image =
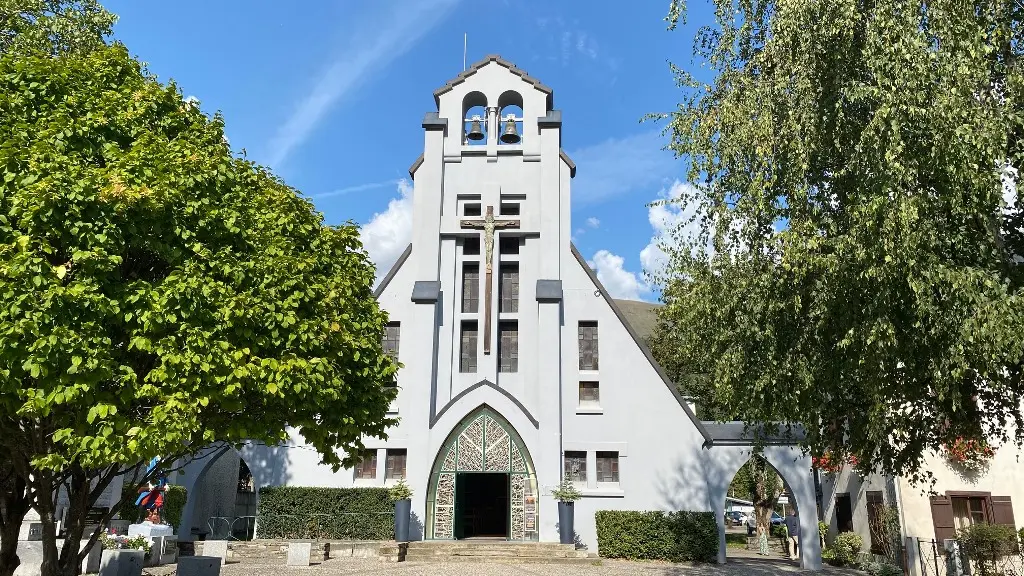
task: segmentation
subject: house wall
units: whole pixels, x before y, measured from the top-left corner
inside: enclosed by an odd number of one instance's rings
[[[1009,496],[1011,500],[1016,527],[1024,526],[1024,465],[1021,461],[1022,451],[1012,444],[997,448],[987,471],[974,477],[961,475],[948,464],[942,456],[932,453],[925,457],[922,468],[931,472],[935,478],[934,486],[915,485],[904,479],[899,479],[899,490],[903,504],[906,535],[927,540],[935,540],[935,533],[928,491],[933,490],[941,495],[951,491],[988,493],[993,496]]]
[[[825,542],[832,542],[841,529],[838,525],[836,509],[837,497],[841,494],[849,494],[851,503],[853,531],[863,539],[866,549],[870,546],[871,538],[867,507],[867,491],[879,491],[883,493],[883,500],[886,505],[896,505],[896,495],[891,482],[887,482],[887,477],[877,474],[873,474],[863,477],[847,465],[838,474],[829,474],[821,473],[822,499],[822,518],[830,525]]]

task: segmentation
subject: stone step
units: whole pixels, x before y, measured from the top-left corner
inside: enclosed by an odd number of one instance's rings
[[[457,563],[466,562],[504,564],[543,564],[566,565],[601,565],[601,559],[589,557],[514,557],[471,556],[416,557],[406,556],[406,562],[421,563],[432,563],[440,561],[447,563]]]
[[[565,544],[545,542],[515,542],[493,541],[418,541],[408,543],[409,550],[429,549],[436,550],[489,549],[518,550],[561,551],[565,550],[575,551],[575,546],[571,544]]]
[[[541,552],[537,551],[499,550],[461,550],[448,552],[434,551],[411,550],[406,554],[406,558],[442,558],[467,556],[472,557],[497,557],[520,558],[568,558],[587,557],[587,554],[574,551]]]

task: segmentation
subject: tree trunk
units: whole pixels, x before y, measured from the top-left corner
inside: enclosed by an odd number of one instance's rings
[[[17,546],[20,529],[32,504],[32,493],[23,475],[16,472],[12,466],[8,469],[3,471],[4,477],[0,479],[0,576],[11,576],[20,564],[20,560],[17,554]]]
[[[20,560],[17,554],[17,546],[20,527],[25,514],[21,514],[21,519],[16,518],[15,514],[5,513],[5,524],[0,528],[0,576],[12,576],[20,564]]]
[[[40,570],[40,576],[59,576],[58,554],[56,544],[57,534],[56,530],[55,503],[57,492],[52,472],[44,471],[35,471],[32,481],[37,497],[37,508],[42,526],[42,559]]]

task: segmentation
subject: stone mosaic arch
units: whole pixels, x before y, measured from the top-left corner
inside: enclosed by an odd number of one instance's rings
[[[426,539],[455,539],[456,475],[461,472],[485,472],[506,473],[510,474],[510,512],[509,539],[522,541],[537,540],[539,524],[537,516],[538,504],[536,474],[530,457],[520,436],[508,422],[489,406],[484,405],[467,415],[453,430],[439,451],[431,471],[426,506]]]

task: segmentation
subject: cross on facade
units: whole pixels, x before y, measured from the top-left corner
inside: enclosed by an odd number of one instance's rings
[[[485,268],[485,311],[484,334],[484,355],[490,355],[491,318],[492,286],[492,258],[495,229],[500,228],[519,228],[520,220],[498,220],[494,218],[493,206],[488,205],[484,218],[472,220],[461,220],[462,228],[482,229],[484,249],[483,254]]]

